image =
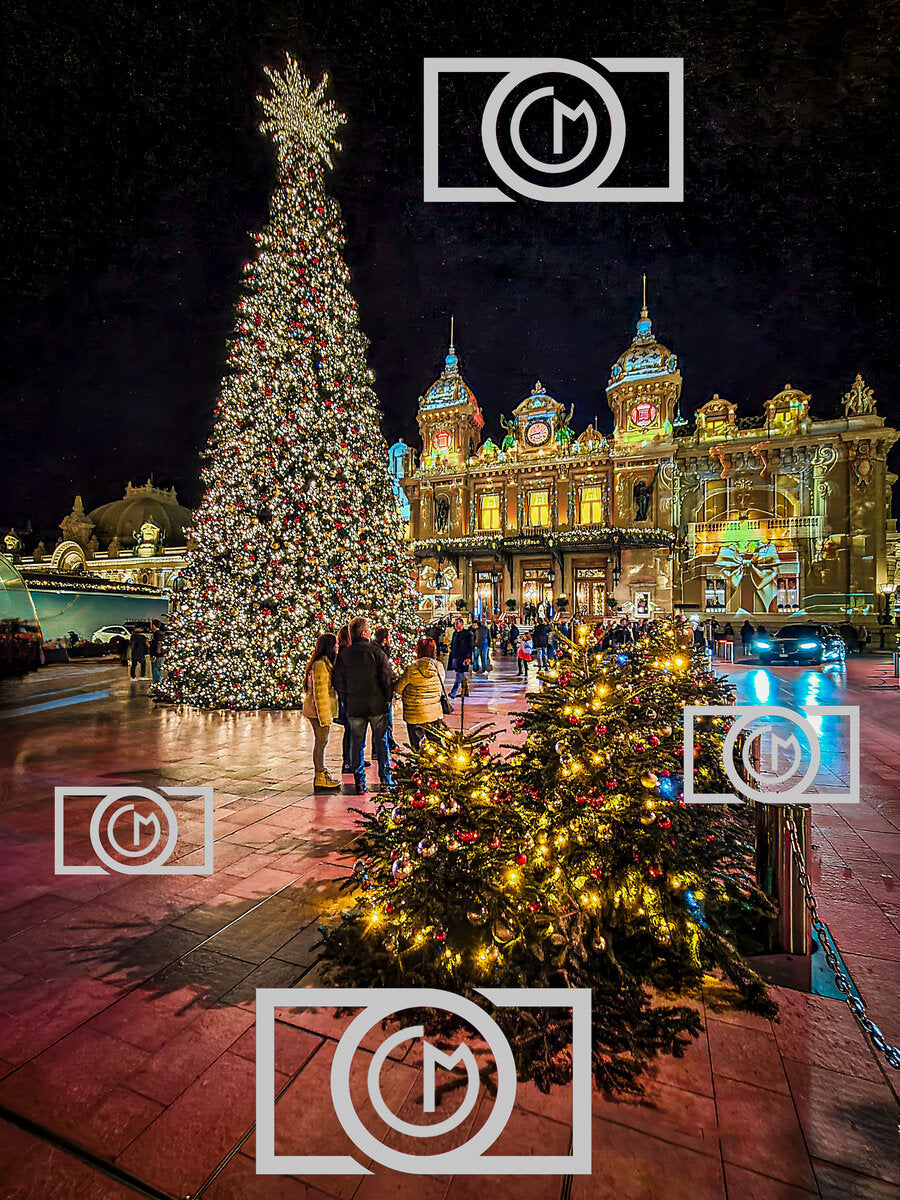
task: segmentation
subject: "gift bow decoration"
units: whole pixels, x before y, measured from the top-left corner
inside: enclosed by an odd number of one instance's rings
[[[754,550],[743,550],[730,545],[721,546],[715,564],[726,575],[734,589],[738,588],[745,576],[749,577],[767,612],[777,595],[777,577],[782,564],[779,551],[772,541],[762,543]]]

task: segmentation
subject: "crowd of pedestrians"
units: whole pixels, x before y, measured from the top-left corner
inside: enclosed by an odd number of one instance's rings
[[[468,620],[464,614],[429,626],[416,645],[416,660],[397,675],[392,666],[389,630],[381,627],[372,631],[368,620],[359,616],[336,634],[321,634],[306,669],[304,712],[314,733],[313,759],[316,791],[341,788],[341,781],[327,774],[324,757],[332,724],[342,727],[342,776],[352,775],[357,795],[368,793],[366,749],[368,740],[382,789],[392,787],[391,754],[396,747],[393,735],[393,702],[398,698],[410,745],[417,750],[427,730],[441,724],[470,677],[485,676],[494,669],[495,652],[516,658],[517,676],[527,682],[531,664],[543,669],[556,660],[561,640],[571,637],[570,619],[563,613],[553,622],[537,611],[532,628],[520,628],[513,613],[498,620]],[[634,622],[625,617],[595,626],[596,650],[630,644],[653,632],[656,624],[648,620]]]

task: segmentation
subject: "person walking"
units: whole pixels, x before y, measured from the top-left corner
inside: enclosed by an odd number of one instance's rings
[[[439,724],[444,725],[441,701],[444,688],[445,671],[437,659],[437,649],[434,640],[426,637],[419,640],[416,646],[417,660],[402,672],[395,688],[395,693],[401,696],[403,720],[406,724],[409,741],[413,750],[418,750],[424,735],[428,728]]]
[[[367,731],[371,727],[380,780],[383,787],[392,787],[387,732],[393,681],[389,661],[381,648],[371,641],[369,621],[358,616],[349,625],[350,644],[338,655],[333,674],[333,686],[343,702],[351,737],[349,762],[354,776],[357,794],[365,794],[368,790],[365,768],[364,751]]]
[[[165,627],[159,619],[152,619],[151,624],[151,635],[149,649],[151,664],[151,676],[154,684],[162,683],[163,660],[165,656],[167,632]]]
[[[474,660],[473,664],[475,673],[486,674],[491,668],[490,656],[491,648],[491,634],[490,627],[483,621],[477,620],[473,631],[474,645]]]
[[[465,628],[461,618],[457,618],[454,622],[454,633],[450,644],[448,665],[450,670],[455,672],[455,679],[450,694],[451,699],[456,696],[470,668],[474,651],[474,640],[471,630]]]
[[[546,667],[548,663],[548,646],[550,627],[542,615],[530,633],[534,652],[538,667]]]
[[[323,633],[318,639],[306,669],[305,680],[305,693],[302,711],[311,724],[314,736],[313,755],[315,791],[340,788],[340,782],[332,778],[326,771],[324,758],[331,727],[338,714],[338,698],[333,686],[333,670],[336,657],[337,639],[333,633]]]
[[[144,629],[136,626],[132,631],[130,639],[130,654],[131,662],[130,675],[131,679],[136,679],[139,666],[141,678],[146,678],[146,659],[149,649],[149,643]]]
[[[523,676],[526,683],[528,679],[528,665],[532,658],[533,643],[530,634],[526,633],[519,637],[517,651],[517,677]]]

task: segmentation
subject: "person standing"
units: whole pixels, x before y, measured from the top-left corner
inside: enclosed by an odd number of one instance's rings
[[[393,683],[389,662],[382,649],[371,641],[369,621],[359,616],[349,624],[350,644],[338,655],[333,674],[333,683],[338,696],[342,698],[351,736],[350,759],[357,794],[365,794],[368,790],[365,768],[364,753],[367,731],[371,728],[380,781],[385,788],[394,786],[389,767],[388,719]]]
[[[390,663],[391,650],[390,635],[390,630],[383,626],[376,629],[374,641],[382,650]],[[388,712],[388,742],[389,750],[393,751],[397,748],[397,744],[394,738],[393,731],[393,707],[389,705]]]
[[[350,758],[351,748],[351,735],[349,723],[347,719],[343,699],[339,693],[338,700],[339,707],[336,722],[343,727],[342,750],[342,775],[353,774],[353,769]],[[350,644],[350,628],[349,624],[342,627],[338,634],[337,647],[337,657],[335,665],[343,652]]]
[[[416,645],[417,660],[402,672],[394,690],[402,699],[402,715],[406,724],[410,744],[413,750],[418,750],[424,734],[429,727],[444,723],[441,702],[445,672],[437,658],[436,644],[432,638],[421,638]]]
[[[162,682],[163,661],[166,650],[166,630],[161,621],[154,618],[151,622],[151,636],[149,648],[151,663],[151,674],[153,683],[158,684]]]
[[[449,655],[449,669],[455,672],[455,679],[450,694],[451,698],[455,697],[470,668],[474,651],[474,641],[471,630],[465,629],[462,619],[458,617],[454,622],[454,633],[450,644]]]
[[[527,632],[519,637],[517,651],[517,677],[523,676],[526,683],[528,679],[528,665],[532,657],[533,643],[530,635]]]
[[[149,645],[146,633],[141,627],[135,627],[132,631],[130,642],[130,650],[131,664],[130,675],[131,679],[136,679],[137,670],[139,665],[141,678],[146,678],[146,659],[149,649]]]
[[[326,633],[319,636],[306,670],[303,714],[310,722],[314,733],[313,761],[315,773],[314,784],[315,791],[340,788],[340,782],[329,776],[325,767],[324,757],[331,726],[338,714],[338,700],[332,680],[336,651],[337,639],[333,633]]]
[[[542,616],[532,630],[531,637],[534,653],[538,667],[546,667],[548,660],[548,646],[550,627]]]

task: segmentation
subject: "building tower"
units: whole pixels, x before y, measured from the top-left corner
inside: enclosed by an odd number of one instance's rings
[[[617,448],[646,454],[652,443],[666,443],[672,441],[673,427],[679,416],[678,407],[682,384],[682,377],[674,354],[658,342],[653,332],[646,301],[646,274],[643,278],[643,302],[632,345],[613,363],[607,388],[607,400],[614,417],[614,441]]]
[[[422,462],[432,468],[452,472],[462,468],[468,459],[474,455],[480,444],[484,419],[475,395],[462,377],[454,344],[453,318],[451,318],[450,344],[443,371],[438,378],[419,399],[417,421],[422,441]]]

